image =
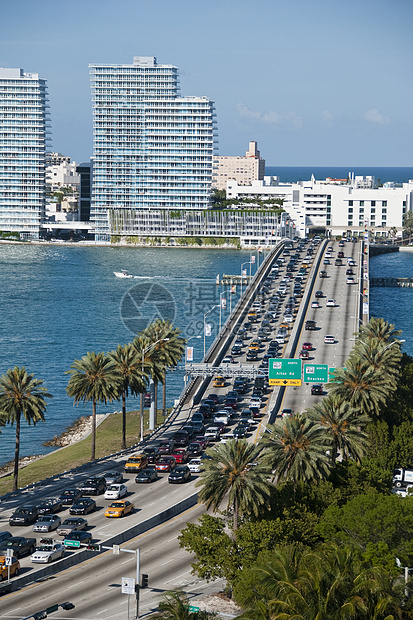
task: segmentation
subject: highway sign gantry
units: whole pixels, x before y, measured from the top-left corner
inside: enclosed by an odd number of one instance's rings
[[[302,359],[269,359],[269,385],[276,386],[301,386],[302,382]]]
[[[328,383],[328,371],[329,367],[325,364],[315,364],[305,363],[303,366],[303,379],[304,383]]]

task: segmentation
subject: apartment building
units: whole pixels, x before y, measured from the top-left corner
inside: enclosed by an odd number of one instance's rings
[[[244,156],[213,156],[213,163],[212,188],[221,190],[226,189],[227,181],[232,180],[236,181],[239,185],[249,185],[254,181],[264,179],[265,171],[265,159],[261,158],[256,141],[250,141],[248,150]]]

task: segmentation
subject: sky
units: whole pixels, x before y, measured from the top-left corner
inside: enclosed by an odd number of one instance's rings
[[[53,150],[68,155],[77,162],[87,161],[93,153],[92,114],[88,65],[92,63],[131,64],[134,56],[155,56],[159,64],[175,65],[180,69],[181,95],[206,96],[215,101],[218,131],[218,154],[223,155],[244,155],[250,140],[255,140],[268,166],[412,166],[411,146],[413,123],[413,38],[411,34],[413,2],[408,0],[261,0],[255,3],[251,0],[69,0],[0,0],[0,67],[22,67],[25,71],[38,73],[48,81]]]

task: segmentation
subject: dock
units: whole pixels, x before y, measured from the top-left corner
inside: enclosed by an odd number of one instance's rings
[[[370,286],[379,287],[394,287],[409,288],[413,288],[413,278],[405,278],[383,277],[371,277],[370,280]]]

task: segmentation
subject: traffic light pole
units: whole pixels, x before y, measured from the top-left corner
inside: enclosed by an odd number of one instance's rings
[[[136,551],[136,557],[137,561],[136,570],[136,617],[138,620],[139,616],[139,608],[140,586],[140,550],[139,547]]]

